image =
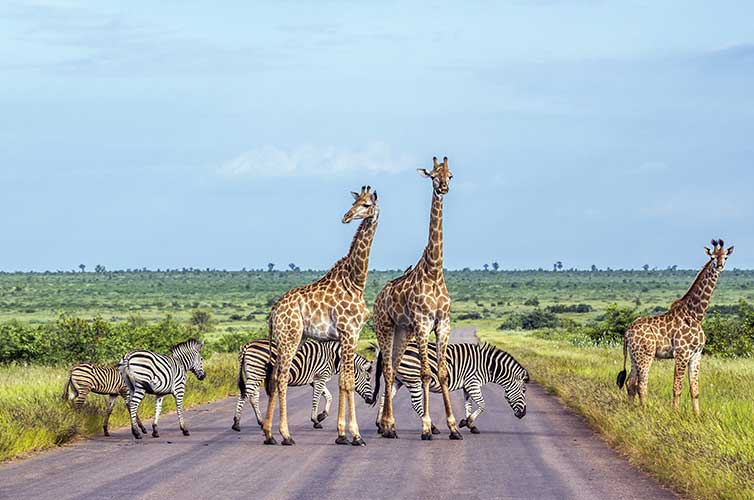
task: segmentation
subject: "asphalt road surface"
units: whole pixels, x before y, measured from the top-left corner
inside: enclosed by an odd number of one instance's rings
[[[241,434],[231,430],[235,401],[234,397],[193,408],[186,413],[191,436],[181,436],[174,413],[163,416],[160,438],[145,437],[140,443],[133,440],[128,429],[115,430],[110,438],[95,437],[29,458],[0,465],[0,498],[19,499],[127,498],[182,499],[205,498],[278,498],[355,499],[388,498],[633,499],[673,498],[672,494],[617,455],[586,427],[584,423],[536,385],[529,385],[527,414],[521,421],[514,417],[499,386],[487,386],[484,392],[488,409],[478,420],[479,436],[463,431],[464,441],[449,441],[439,394],[432,397],[432,419],[443,432],[432,441],[420,441],[421,423],[411,410],[405,388],[396,400],[398,440],[379,438],[374,425],[376,409],[359,401],[357,412],[367,447],[338,446],[335,417],[331,415],[317,431],[309,422],[310,388],[289,389],[289,423],[297,444],[293,447],[267,446],[248,406],[243,416]],[[460,329],[453,332],[453,341],[471,341],[474,337],[473,329]],[[455,414],[460,420],[463,410],[461,394],[453,393]],[[337,403],[337,382],[332,380],[330,386]]]

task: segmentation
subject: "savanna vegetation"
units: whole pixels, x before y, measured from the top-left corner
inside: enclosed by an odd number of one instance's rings
[[[753,397],[746,374],[751,373],[754,344],[754,271],[728,269],[721,276],[705,326],[708,340],[702,371],[702,419],[696,419],[686,407],[679,415],[669,411],[671,364],[658,361],[651,379],[652,404],[638,412],[627,407],[625,394],[614,386],[615,375],[622,366],[621,334],[635,315],[659,314],[685,292],[697,273],[693,270],[563,271],[561,266],[552,271],[450,271],[445,276],[453,301],[453,322],[478,326],[483,337],[507,349],[529,368],[536,381],[556,392],[634,462],[680,490],[710,497],[729,491],[750,492],[754,481],[754,459],[751,421]],[[322,274],[289,266],[287,271],[276,271],[274,264],[265,271],[204,271],[194,270],[109,272],[100,267],[97,272],[0,274],[0,459],[64,442],[77,434],[98,433],[104,400],[92,395],[82,411],[76,413],[60,399],[68,365],[80,360],[114,362],[130,348],[148,348],[164,352],[173,343],[195,336],[206,340],[208,378],[200,383],[191,377],[186,402],[194,404],[235,393],[235,353],[242,342],[265,334],[268,308],[288,289],[316,280]],[[370,304],[385,282],[401,272],[371,272],[365,293]],[[112,418],[113,426],[128,422],[120,402]],[[362,334],[361,347],[364,351],[374,336],[369,324]],[[678,475],[672,472],[690,462],[695,473]],[[153,408],[141,405],[147,419]]]

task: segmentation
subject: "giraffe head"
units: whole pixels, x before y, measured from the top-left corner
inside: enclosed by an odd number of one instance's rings
[[[722,239],[716,240],[712,239],[711,243],[713,247],[712,249],[705,247],[705,252],[711,259],[713,268],[722,271],[723,268],[729,255],[733,253],[734,247],[732,246],[726,249],[724,247],[724,242]]]
[[[431,172],[423,168],[417,169],[417,172],[421,175],[432,179],[434,192],[438,197],[448,193],[449,189],[449,183],[453,176],[452,172],[448,169],[448,158],[444,157],[442,163],[438,162],[437,157],[433,157],[434,166]]]
[[[354,192],[351,193],[354,199],[354,202],[352,206],[343,216],[342,221],[345,224],[357,219],[363,219],[376,216],[379,211],[377,203],[377,191],[371,192],[371,186],[362,186],[360,193]]]

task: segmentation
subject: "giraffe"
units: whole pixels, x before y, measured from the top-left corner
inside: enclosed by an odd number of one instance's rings
[[[631,363],[631,371],[626,385],[629,400],[633,401],[637,391],[642,405],[647,398],[648,378],[649,370],[654,358],[666,359],[675,358],[673,393],[673,408],[679,409],[684,372],[688,369],[688,377],[694,414],[700,414],[698,378],[702,353],[705,343],[705,335],[702,329],[702,324],[719,276],[723,269],[728,257],[733,251],[734,246],[724,249],[724,240],[711,240],[713,250],[705,247],[705,251],[709,258],[684,296],[672,304],[667,313],[658,316],[637,318],[627,329],[624,336],[624,367],[617,377],[617,385],[621,389],[626,381],[626,358],[630,353]]]
[[[337,262],[322,278],[313,283],[288,291],[273,305],[269,318],[269,338],[276,337],[278,355],[271,381],[271,392],[263,428],[265,444],[276,445],[271,429],[277,394],[280,404],[279,432],[283,438],[282,445],[295,445],[288,428],[286,399],[291,363],[303,336],[321,340],[340,340],[342,350],[341,371],[339,378],[338,437],[336,444],[348,444],[345,434],[347,404],[349,427],[353,446],[366,445],[360,434],[356,418],[354,395],[354,353],[360,331],[370,315],[363,294],[367,278],[369,256],[379,217],[376,191],[372,192],[370,186],[362,186],[360,193],[352,192],[354,200],[353,205],[341,219],[344,224],[358,219],[362,221],[352,241],[348,254]]]
[[[377,400],[380,378],[380,370],[384,370],[385,384],[385,404],[379,429],[383,438],[396,438],[392,388],[396,372],[409,341],[416,338],[421,358],[421,372],[424,412],[422,420],[422,440],[432,440],[433,429],[429,408],[429,388],[432,375],[428,354],[429,335],[434,330],[436,337],[438,365],[438,378],[443,396],[447,423],[450,430],[450,439],[462,440],[452,409],[448,387],[448,374],[445,355],[450,333],[450,310],[451,300],[446,287],[443,270],[442,208],[444,195],[449,192],[449,183],[453,176],[448,167],[447,156],[440,164],[435,156],[432,172],[417,168],[419,174],[432,180],[433,190],[430,218],[428,243],[418,263],[406,271],[403,276],[388,282],[376,298],[374,308],[374,324],[380,350],[373,401]]]

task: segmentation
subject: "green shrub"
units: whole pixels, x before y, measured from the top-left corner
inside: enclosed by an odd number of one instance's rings
[[[557,316],[550,312],[537,308],[533,310],[525,313],[513,313],[500,325],[499,330],[513,330],[518,329],[529,330],[533,330],[549,328],[555,328],[559,326],[560,322]]]
[[[705,352],[725,356],[754,356],[754,307],[742,300],[737,307],[737,316],[729,316],[717,311],[704,322],[703,328],[706,336]]]
[[[609,343],[622,343],[624,332],[632,322],[636,319],[637,315],[634,309],[616,304],[611,304],[607,308],[604,314],[597,318],[595,322],[583,328],[585,334],[597,345]]]

